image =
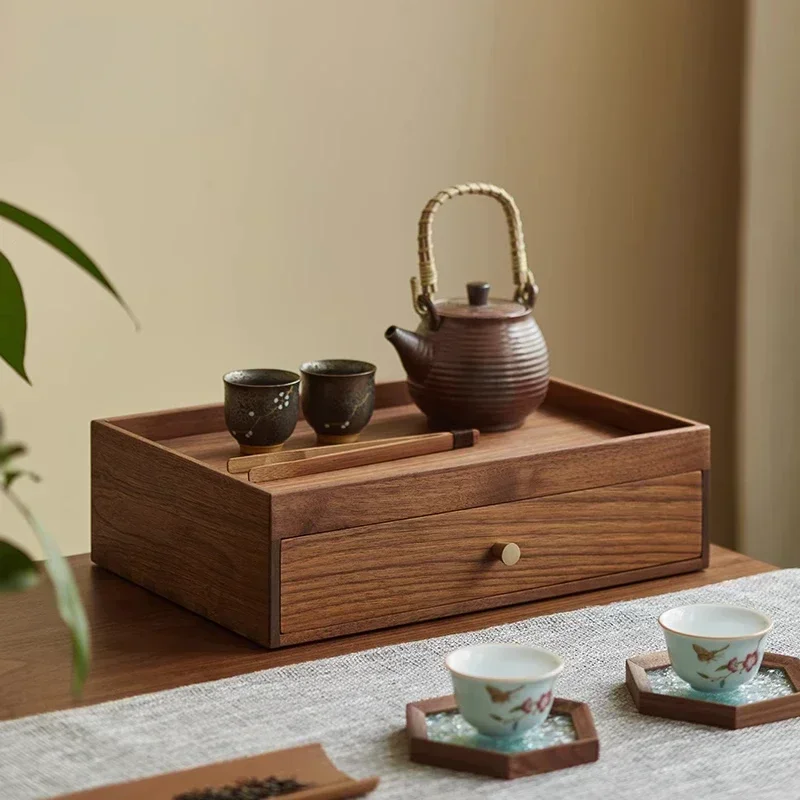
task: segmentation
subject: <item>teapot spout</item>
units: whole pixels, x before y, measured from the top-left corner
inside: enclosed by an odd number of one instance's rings
[[[396,326],[390,326],[385,333],[385,337],[396,349],[408,376],[415,383],[423,384],[432,364],[432,347],[430,341],[424,337]]]

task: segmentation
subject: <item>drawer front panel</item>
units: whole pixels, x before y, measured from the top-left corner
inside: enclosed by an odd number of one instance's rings
[[[425,616],[436,617],[436,607],[468,602],[595,577],[638,570],[700,557],[702,546],[702,474],[698,472],[558,495],[287,539],[281,543],[281,632],[288,633],[335,627],[403,613],[430,610]],[[508,567],[489,553],[495,542],[515,542],[522,552],[518,563]]]

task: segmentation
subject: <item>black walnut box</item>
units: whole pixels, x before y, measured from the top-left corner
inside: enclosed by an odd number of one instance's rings
[[[699,570],[708,564],[707,502],[710,440],[709,427],[553,379],[544,405],[519,430],[484,435],[475,447],[308,476],[257,483],[227,471],[227,459],[239,451],[226,429],[221,405],[151,413],[92,422],[92,559],[99,565],[271,648]],[[380,439],[426,432],[426,420],[410,402],[404,382],[378,385],[375,416],[361,438]],[[312,446],[314,434],[302,420],[286,449]],[[504,542],[518,545],[520,559],[503,559]]]

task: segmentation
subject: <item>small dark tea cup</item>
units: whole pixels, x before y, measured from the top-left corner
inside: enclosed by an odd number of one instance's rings
[[[228,430],[238,443],[243,454],[264,453],[280,449],[295,429],[299,413],[299,392],[300,376],[294,372],[275,369],[250,369],[229,372],[223,378],[225,389],[225,419]]]
[[[375,400],[375,366],[367,362],[343,359],[330,359],[307,362],[300,367],[302,375],[302,406],[305,419],[317,434],[319,444],[335,444],[355,441],[372,416]]]

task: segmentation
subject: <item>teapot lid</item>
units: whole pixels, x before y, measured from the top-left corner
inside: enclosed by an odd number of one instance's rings
[[[503,299],[493,300],[489,299],[490,284],[486,282],[469,282],[467,286],[467,298],[456,298],[435,302],[435,308],[437,313],[445,317],[499,319],[509,319],[521,317],[530,314],[530,309],[518,302]]]

